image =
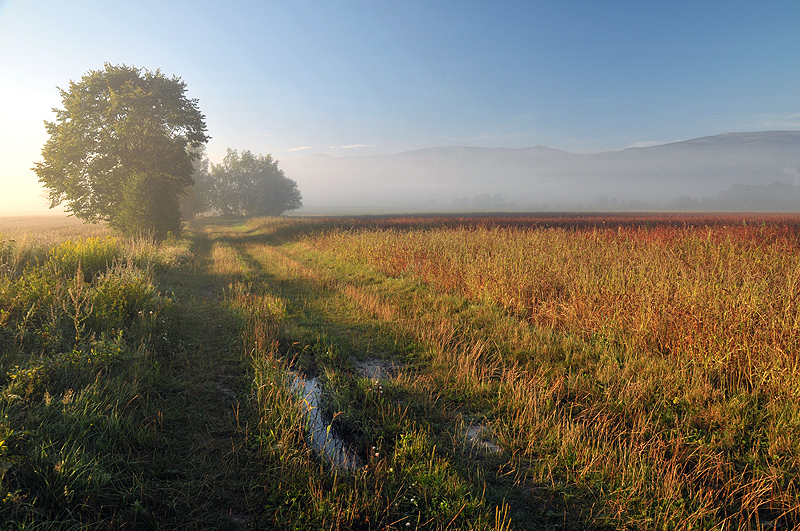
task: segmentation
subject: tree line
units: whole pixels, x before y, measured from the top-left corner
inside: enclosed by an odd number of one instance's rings
[[[209,140],[204,115],[199,111],[198,100],[186,97],[186,84],[178,77],[167,77],[159,71],[105,63],[103,70],[89,71],[77,82],[71,81],[67,90],[59,89],[63,107],[55,110],[55,120],[44,124],[49,137],[42,151],[42,161],[36,162],[33,169],[46,189],[51,208],[63,204],[67,212],[87,222],[106,221],[114,229],[127,234],[148,232],[159,238],[181,230],[183,213],[191,215],[203,212],[243,216],[276,215],[301,207],[302,199],[296,183],[284,175],[270,155],[255,155],[230,149],[221,164],[209,164],[204,155],[204,146]]]

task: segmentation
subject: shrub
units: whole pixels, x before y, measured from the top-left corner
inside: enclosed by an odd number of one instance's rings
[[[122,248],[116,238],[108,236],[104,238],[92,237],[85,239],[69,240],[50,250],[49,261],[56,269],[68,278],[74,276],[78,270],[82,271],[85,282],[89,282],[98,274],[114,264],[120,257]]]
[[[126,328],[132,325],[137,317],[145,314],[149,315],[158,309],[160,301],[158,292],[145,272],[134,267],[118,265],[97,277],[91,298],[93,309],[91,317],[91,327],[98,331],[103,331]]]

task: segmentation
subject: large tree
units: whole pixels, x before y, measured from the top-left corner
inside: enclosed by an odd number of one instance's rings
[[[228,149],[222,164],[212,164],[210,173],[211,181],[210,201],[212,208],[222,214],[249,216],[276,216],[288,211],[302,207],[302,198],[296,182],[286,177],[283,171],[278,168],[278,162],[269,155],[254,155],[246,149],[240,156],[236,150]]]
[[[56,120],[45,124],[49,139],[42,150],[43,160],[35,164],[34,170],[49,192],[50,208],[65,202],[67,211],[79,218],[91,222],[106,220],[112,227],[127,233],[148,231],[160,236],[180,230],[179,196],[192,184],[193,160],[200,156],[200,148],[208,139],[204,117],[198,110],[198,100],[186,98],[186,84],[178,77],[168,78],[158,70],[152,72],[145,69],[107,63],[102,70],[90,71],[77,82],[70,82],[68,90],[59,89],[64,109],[54,109]]]

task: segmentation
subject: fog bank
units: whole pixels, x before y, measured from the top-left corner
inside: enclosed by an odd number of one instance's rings
[[[796,210],[800,204],[800,130],[746,133],[731,133],[679,142],[591,154],[577,154],[539,146],[524,148],[436,147],[383,156],[333,157],[319,154],[280,162],[288,178],[296,180],[303,195],[304,209],[298,212],[331,211],[365,212],[395,210],[442,211],[521,211],[558,209],[611,210],[671,209],[676,210],[730,210],[779,211]]]

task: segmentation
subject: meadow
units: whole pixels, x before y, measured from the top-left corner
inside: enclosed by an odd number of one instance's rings
[[[0,517],[10,529],[117,528],[196,529],[793,529],[800,521],[800,383],[797,330],[800,325],[800,215],[547,215],[212,219],[195,219],[183,237],[162,242],[114,237],[101,226],[55,225],[0,218]],[[358,457],[356,467],[340,467],[314,447],[308,432],[310,418],[293,378],[315,381],[325,430]]]

